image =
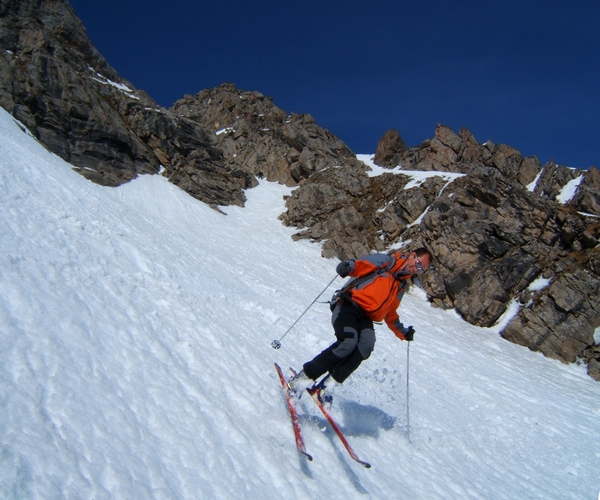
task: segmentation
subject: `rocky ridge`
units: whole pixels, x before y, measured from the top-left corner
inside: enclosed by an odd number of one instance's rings
[[[374,161],[390,170],[376,177],[339,138],[317,125],[310,115],[284,112],[259,92],[240,91],[231,83],[184,97],[167,110],[157,105],[147,94],[120,77],[89,42],[85,29],[66,0],[0,0],[0,104],[22,122],[47,148],[71,163],[79,173],[100,184],[116,186],[141,174],[161,173],[194,197],[213,206],[245,203],[244,190],[253,187],[260,178],[298,187],[287,200],[282,222],[300,229],[295,237],[321,242],[324,257],[348,258],[393,247],[425,245],[436,255],[435,272],[426,273],[421,280],[435,306],[455,309],[469,322],[488,327],[500,319],[513,299],[520,310],[501,333],[505,338],[566,362],[586,361],[590,375],[600,380],[600,349],[593,335],[600,324],[598,239],[600,235],[600,172],[594,166],[585,172],[550,163],[542,167],[536,157],[523,158],[516,149],[489,141],[481,145],[466,128],[457,134],[447,127],[438,126],[432,139],[410,149],[394,129],[383,134]],[[432,173],[418,180],[412,171]]]

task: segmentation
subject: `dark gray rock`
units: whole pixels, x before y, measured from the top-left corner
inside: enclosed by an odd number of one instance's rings
[[[386,132],[379,141],[374,158],[374,163],[381,166],[393,168],[397,166],[402,153],[407,149],[406,144],[396,129],[391,129]]]

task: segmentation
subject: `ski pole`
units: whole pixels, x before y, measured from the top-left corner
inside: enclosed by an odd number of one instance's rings
[[[280,338],[272,341],[271,346],[275,349],[279,349],[281,346],[281,341],[304,315],[312,306],[318,299],[329,287],[337,277],[337,273],[332,280],[328,284],[311,303],[292,325],[288,329]]]
[[[410,342],[407,342],[407,374],[406,378],[407,382],[406,393],[407,402],[406,406],[407,428],[407,434],[408,442],[411,443],[410,434],[410,422],[409,389],[409,364],[410,356],[409,358],[410,348]]]

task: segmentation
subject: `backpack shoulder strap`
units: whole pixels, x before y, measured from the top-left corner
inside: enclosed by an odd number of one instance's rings
[[[343,296],[347,294],[354,288],[370,280],[374,277],[385,273],[390,271],[396,265],[396,261],[394,258],[392,261],[385,264],[384,265],[368,274],[352,280],[348,283],[334,295],[334,298],[343,298]]]

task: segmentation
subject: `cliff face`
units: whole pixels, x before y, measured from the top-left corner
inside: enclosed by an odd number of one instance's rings
[[[350,258],[396,246],[427,246],[435,254],[435,268],[421,279],[434,305],[456,309],[469,323],[492,326],[515,299],[520,310],[501,334],[508,339],[567,362],[586,360],[591,375],[600,380],[600,348],[594,342],[594,332],[600,325],[600,272],[598,240],[600,233],[600,172],[594,166],[585,172],[550,163],[542,167],[536,157],[525,158],[508,145],[480,144],[466,128],[457,133],[440,124],[433,138],[409,149],[396,130],[388,131],[381,139],[374,162],[391,170],[381,175],[369,176],[369,170],[339,138],[317,125],[310,115],[290,113],[276,107],[270,98],[226,84],[178,100],[170,110],[159,107],[148,95],[120,77],[91,44],[80,21],[66,0],[0,0],[0,104],[22,122],[48,149],[70,162],[79,173],[96,182],[113,187],[144,173],[161,173],[194,197],[213,206],[245,203],[244,190],[256,185],[258,177],[298,187],[288,199],[282,222],[300,229],[295,237],[322,242],[324,257]],[[411,171],[431,172],[419,181]]]
[[[135,91],[129,83],[122,80],[89,42],[84,28],[67,2],[34,0],[3,0],[0,5],[0,103],[26,126],[50,150],[73,164],[87,177],[102,184],[115,185],[133,178],[138,173],[156,173],[159,162],[149,146],[131,129],[129,121],[136,115],[131,109],[156,108],[155,103],[145,94]]]

